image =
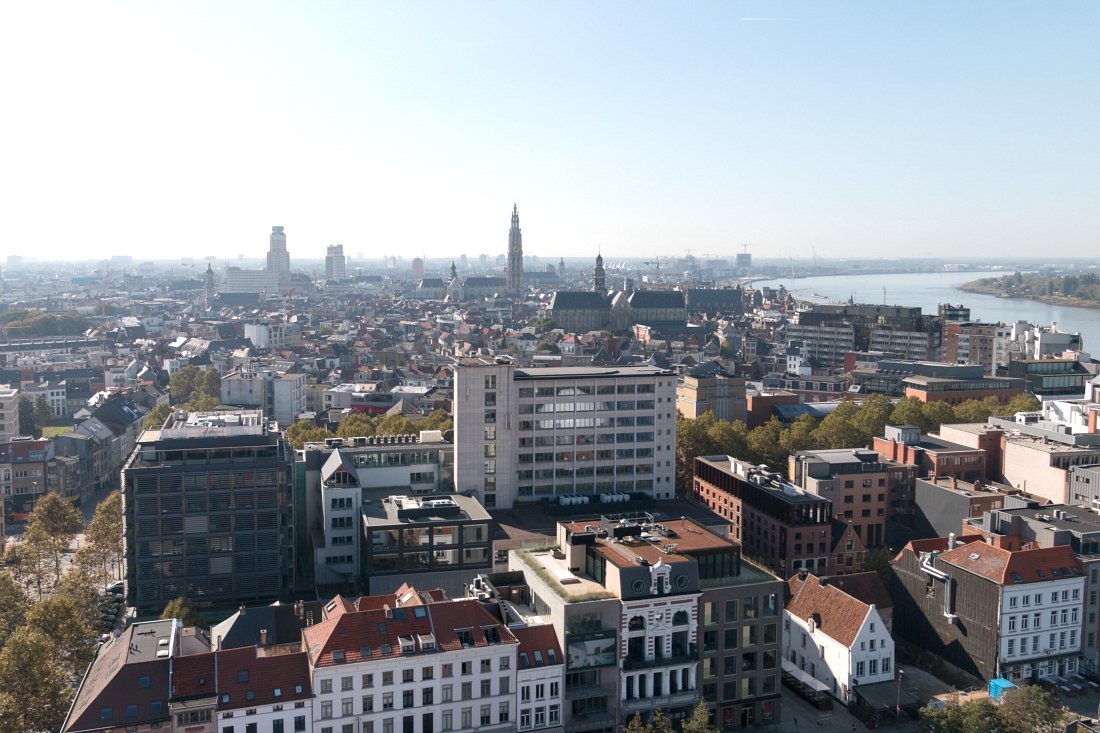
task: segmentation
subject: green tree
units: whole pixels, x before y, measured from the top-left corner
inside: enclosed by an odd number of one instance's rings
[[[156,406],[146,414],[143,420],[142,427],[146,429],[156,429],[161,427],[173,411],[171,406],[165,402]]]
[[[34,406],[35,418],[36,424],[40,432],[50,425],[53,418],[52,410],[47,399],[44,395],[38,395],[35,399]]]
[[[1052,733],[1063,729],[1060,719],[1060,705],[1055,697],[1038,685],[1024,684],[1019,689],[1008,694],[997,711],[997,727],[1001,733]]]
[[[1018,412],[1033,412],[1041,409],[1041,402],[1034,397],[1026,393],[1022,393],[1011,399],[999,412],[999,414],[1006,415],[1013,415]]]
[[[895,405],[890,417],[890,423],[894,425],[901,425],[905,424],[917,426],[924,432],[929,432],[929,426],[923,410],[923,403],[915,397],[905,397],[898,401]]]
[[[168,603],[163,610],[160,617],[162,619],[181,619],[184,626],[200,626],[205,627],[207,623],[187,599],[183,597],[178,597]]]
[[[221,385],[221,375],[215,368],[209,368],[202,371],[201,375],[195,379],[195,390],[203,393],[216,399],[220,402],[221,396],[220,383]]]
[[[5,644],[15,630],[23,624],[30,605],[30,601],[23,587],[7,569],[1,569],[0,574],[0,649]]]
[[[75,537],[83,528],[83,518],[79,511],[71,501],[63,499],[55,492],[48,492],[38,499],[28,519],[25,535],[25,543],[40,546],[54,562],[54,582],[60,579],[62,554],[72,543]]]
[[[28,583],[35,591],[37,597],[41,597],[53,580],[53,566],[49,552],[42,542],[29,542],[25,532],[23,541],[18,544],[9,546],[4,554],[5,562],[12,571],[17,581]]]
[[[187,366],[174,371],[169,380],[169,390],[171,398],[174,403],[186,403],[191,397],[192,393],[195,389],[195,380],[200,368],[193,366]]]
[[[987,406],[981,401],[972,399],[963,402],[954,407],[955,421],[963,423],[974,423],[985,422],[989,418],[991,413]]]
[[[79,607],[74,599],[64,595],[59,594],[39,600],[27,613],[26,626],[41,633],[53,643],[54,655],[60,662],[68,677],[74,681],[86,668],[94,656],[95,650],[95,628],[90,625],[88,615]]]
[[[865,447],[870,441],[870,435],[865,432],[854,419],[860,409],[853,401],[844,401],[830,414],[823,419],[813,434],[815,440],[820,447],[827,449],[858,448]]]
[[[948,403],[941,401],[934,401],[923,404],[922,413],[925,417],[928,432],[937,432],[942,424],[950,424],[957,421],[955,411]]]
[[[189,412],[204,412],[214,410],[220,403],[221,398],[194,390],[190,399],[182,406]]]
[[[693,420],[677,412],[676,459],[676,480],[677,492],[684,496],[691,493],[693,482],[694,459],[698,456],[722,453],[711,434],[711,430],[715,428],[719,422],[712,412],[708,411]]]
[[[23,395],[19,397],[18,410],[18,428],[21,436],[31,436],[36,438],[41,436],[41,432],[39,428],[33,403],[28,396]]]
[[[445,431],[453,429],[453,420],[450,414],[444,410],[434,410],[425,417],[418,425],[420,430],[436,430]]]
[[[308,442],[321,442],[328,438],[336,437],[331,432],[324,428],[319,427],[310,421],[306,420],[299,420],[284,430],[284,438],[296,449],[300,449]]]
[[[878,574],[884,585],[888,585],[890,579],[892,562],[892,556],[887,550],[877,550],[866,553],[862,569],[862,571],[867,572],[873,571]]]
[[[4,733],[25,733],[29,731],[45,731],[58,729],[66,712],[71,695],[70,681],[49,637],[35,628],[22,627],[13,634],[0,653],[0,729]]]
[[[397,414],[391,414],[383,417],[377,423],[375,427],[377,435],[397,435],[410,434],[416,432],[413,427],[412,423],[403,415]]]
[[[892,402],[885,395],[873,394],[866,397],[859,407],[858,411],[852,419],[855,424],[867,435],[872,438],[883,435],[885,426],[889,421],[894,407]]]
[[[810,415],[805,414],[798,417],[789,428],[783,431],[780,438],[782,448],[789,455],[793,455],[803,451],[817,449],[819,445],[816,431],[818,427],[818,421]]]
[[[354,411],[344,416],[341,420],[336,431],[336,436],[344,438],[349,438],[367,436],[371,436],[375,434],[375,421],[369,416],[360,412]]]
[[[100,501],[85,531],[86,548],[91,548],[90,553],[98,562],[102,568],[103,575],[112,579],[121,578],[122,558],[124,552],[122,512],[120,492],[114,491]]]
[[[690,718],[683,720],[681,724],[681,729],[682,733],[719,733],[718,727],[711,722],[711,716],[709,708],[705,700],[700,700],[696,706]]]
[[[785,472],[787,468],[786,464],[787,454],[783,448],[781,440],[784,428],[777,417],[773,416],[768,422],[750,431],[747,438],[748,449],[753,460],[759,463],[765,463],[777,470]]]
[[[716,420],[706,431],[707,435],[713,446],[712,453],[742,457],[748,454],[748,436],[749,432],[746,425],[740,420],[731,421],[723,420]]]

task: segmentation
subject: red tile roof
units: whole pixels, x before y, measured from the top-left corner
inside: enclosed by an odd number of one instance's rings
[[[806,621],[813,620],[820,631],[847,647],[851,646],[863,625],[871,607],[823,578],[808,574],[804,582],[798,574],[788,580],[788,600],[785,608],[793,615]]]
[[[555,665],[564,663],[561,649],[553,626],[547,624],[511,629],[519,643],[520,669]],[[522,662],[526,657],[527,665]]]
[[[326,666],[435,650],[424,645],[434,643],[435,649],[449,651],[469,646],[480,647],[496,643],[515,644],[517,640],[510,630],[475,600],[458,600],[390,608],[371,608],[340,613],[308,628],[303,633],[303,644],[314,666]],[[458,630],[468,630],[467,639],[461,639]],[[489,629],[498,641],[490,640],[486,634]],[[407,648],[411,641],[411,651],[402,651],[403,640]]]
[[[940,554],[936,561],[950,564],[1003,585],[1048,581],[1070,577],[1083,577],[1083,568],[1076,558],[1071,547],[1063,545],[1054,547],[1012,551],[982,542],[966,544]]]
[[[307,699],[312,696],[310,671],[307,656],[304,652],[270,656],[262,655],[256,647],[245,647],[208,654],[212,657],[217,654],[217,678],[218,710],[226,710]]]

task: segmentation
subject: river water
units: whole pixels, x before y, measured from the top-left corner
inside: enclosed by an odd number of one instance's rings
[[[886,303],[891,305],[920,306],[923,312],[936,314],[940,303],[963,304],[971,309],[971,319],[987,322],[1027,321],[1033,324],[1048,326],[1056,322],[1059,331],[1082,333],[1084,350],[1100,355],[1100,310],[1047,304],[1031,300],[1002,298],[959,290],[959,286],[972,280],[1000,275],[987,272],[939,272],[933,273],[827,276],[756,281],[755,286],[787,287],[797,298],[821,302],[845,301],[851,296],[856,303]]]

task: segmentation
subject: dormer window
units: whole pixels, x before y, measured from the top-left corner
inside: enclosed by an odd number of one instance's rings
[[[333,661],[338,662],[345,662],[345,654],[344,650],[334,650],[332,654]]]
[[[500,644],[500,639],[498,629],[494,625],[489,627],[483,627],[482,629],[488,644]]]
[[[415,644],[414,639],[410,636],[401,636],[399,638],[400,650],[402,654],[410,654],[415,652]]]
[[[435,650],[435,640],[433,634],[420,634],[419,637],[420,647],[422,651]]]
[[[473,646],[474,644],[472,632],[472,629],[456,629],[456,634],[460,643],[464,648]]]

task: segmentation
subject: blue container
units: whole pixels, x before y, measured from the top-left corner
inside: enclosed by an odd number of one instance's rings
[[[995,678],[989,682],[989,695],[994,701],[1001,702],[1005,693],[1009,690],[1013,689],[1017,689],[1017,685],[1006,679],[1002,678]]]

